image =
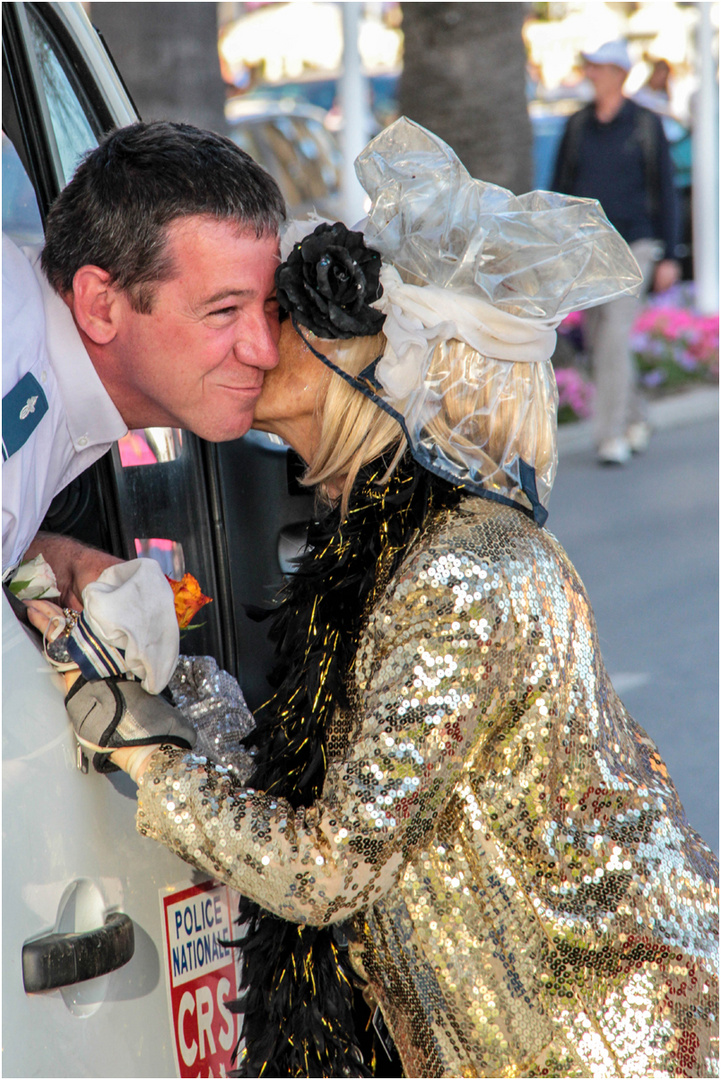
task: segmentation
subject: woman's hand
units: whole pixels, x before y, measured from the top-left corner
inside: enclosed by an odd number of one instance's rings
[[[86,709],[75,696],[68,708],[79,741],[93,751],[103,750],[100,741],[111,727],[114,715],[118,722],[112,730],[118,739],[157,737],[155,744],[118,746],[108,755],[110,762],[127,773],[138,783],[159,743],[167,740],[172,743],[194,745],[195,733],[178,712],[162,699],[144,692],[136,682],[114,687],[112,694],[106,693],[105,679],[96,683],[87,683],[81,690],[90,703]],[[64,611],[51,601],[33,600],[26,602],[30,622],[51,642],[66,629],[66,617]],[[66,690],[70,691],[80,675],[79,668],[63,671]],[[129,724],[132,730],[129,735],[124,736],[124,723]],[[92,712],[95,725],[87,723]],[[118,698],[123,707],[118,710]]]
[[[31,600],[25,602],[28,612],[28,617],[33,626],[41,632],[48,643],[52,642],[66,629],[66,616],[62,608],[50,601],[44,600]],[[79,668],[75,667],[62,672],[67,692],[74,685],[80,673]]]
[[[48,600],[35,599],[24,601],[28,611],[28,615],[31,622],[40,632],[46,634],[48,640],[53,641],[65,626],[66,619],[62,607]],[[55,619],[59,620],[57,631],[49,626]]]
[[[130,776],[137,785],[150,762],[150,759],[158,749],[157,745],[152,746],[128,747],[115,750],[110,756],[110,761]]]
[[[136,777],[146,754],[152,753],[160,745],[168,745],[191,750],[196,743],[196,731],[180,712],[161,696],[146,692],[137,680],[114,676],[101,679],[79,681],[66,696],[65,704],[79,742],[94,755],[93,764],[98,772],[111,772],[107,761]],[[139,751],[128,756],[125,752],[116,758],[117,751]]]

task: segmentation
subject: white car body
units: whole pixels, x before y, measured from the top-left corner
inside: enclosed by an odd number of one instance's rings
[[[64,707],[62,678],[51,670],[35,640],[16,618],[3,596],[3,1037],[2,1066],[3,1076],[177,1076],[169,997],[169,975],[163,940],[161,899],[202,880],[187,864],[156,843],[140,836],[135,829],[135,786],[122,774],[116,779],[78,769],[74,737]],[[82,932],[101,926],[108,912],[120,910],[131,917],[136,937],[133,959],[113,973],[55,990],[26,995],[23,986],[22,945],[53,931]],[[199,1069],[194,1075],[212,1075]]]

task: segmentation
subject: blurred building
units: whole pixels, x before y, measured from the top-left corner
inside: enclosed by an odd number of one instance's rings
[[[698,85],[695,36],[699,17],[699,5],[695,3],[676,3],[669,0],[654,0],[637,3],[604,3],[593,0],[571,0],[565,3],[534,3],[524,31],[530,63],[536,75],[535,95],[541,100],[554,100],[587,95],[578,62],[581,51],[592,51],[605,41],[625,37],[634,63],[626,85],[628,93],[633,95],[647,83],[656,61],[665,60],[670,67],[669,90],[666,111],[684,124],[690,123],[693,94]],[[708,2],[715,39],[715,56],[718,64],[718,40],[719,4]]]
[[[341,5],[322,2],[282,3],[219,3],[220,38],[219,48],[226,81],[241,89],[287,81],[301,80],[319,75],[339,75],[343,53],[343,31]],[[364,70],[368,75],[398,69],[401,59],[400,5],[396,3],[364,3],[359,27],[358,46]]]

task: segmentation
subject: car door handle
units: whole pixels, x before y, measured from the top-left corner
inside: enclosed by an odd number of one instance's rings
[[[23,981],[26,994],[63,987],[110,973],[127,963],[134,954],[134,926],[129,916],[120,912],[112,912],[106,918],[104,926],[87,932],[52,933],[23,945],[22,954]]]

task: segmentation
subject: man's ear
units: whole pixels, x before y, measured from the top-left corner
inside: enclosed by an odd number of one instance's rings
[[[122,300],[120,291],[112,283],[108,272],[94,265],[83,265],[74,275],[72,293],[67,299],[78,327],[91,341],[98,345],[108,344],[117,336]]]

